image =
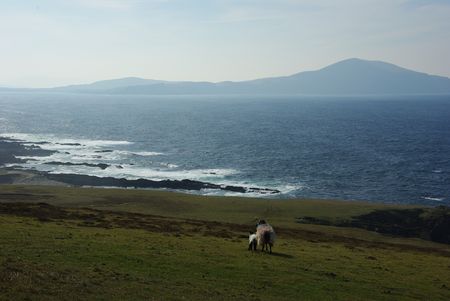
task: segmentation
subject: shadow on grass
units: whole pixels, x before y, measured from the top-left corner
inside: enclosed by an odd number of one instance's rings
[[[275,252],[272,252],[272,254],[269,254],[269,255],[278,257],[291,259],[295,257],[293,256],[288,254]]]

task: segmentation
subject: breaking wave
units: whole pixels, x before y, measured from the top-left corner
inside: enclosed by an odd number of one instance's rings
[[[238,170],[230,168],[200,168],[184,169],[177,164],[166,162],[156,162],[150,161],[145,158],[164,156],[163,152],[144,150],[133,150],[134,142],[119,140],[101,140],[66,138],[52,135],[17,133],[7,133],[0,136],[21,142],[25,146],[42,148],[54,152],[49,156],[16,156],[26,162],[7,165],[27,169],[48,172],[54,174],[76,174],[101,177],[123,178],[128,180],[145,179],[157,181],[168,180],[182,180],[186,179],[224,185],[260,188],[267,188],[279,190],[283,194],[288,194],[292,191],[299,190],[301,186],[258,184],[242,181],[233,180],[232,177],[240,173]],[[226,192],[206,189],[201,191],[202,194],[224,195],[231,196],[244,194],[237,192]],[[251,192],[244,195],[251,197],[260,197],[261,193]]]

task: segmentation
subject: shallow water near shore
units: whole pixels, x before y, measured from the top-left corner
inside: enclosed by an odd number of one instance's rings
[[[286,198],[301,197],[345,199],[438,205],[450,203],[450,96],[335,97],[179,96],[103,96],[99,95],[10,93],[0,95],[0,136],[18,139],[29,145],[34,145],[58,152],[46,157],[28,157],[22,168],[42,170],[54,173],[73,173],[99,176],[123,177],[128,179],[175,180],[190,179],[218,184],[277,189],[282,192],[275,197]],[[232,192],[208,190],[202,194],[237,194]],[[53,162],[70,162],[74,165],[58,165]],[[106,169],[94,165],[101,163],[108,164]]]

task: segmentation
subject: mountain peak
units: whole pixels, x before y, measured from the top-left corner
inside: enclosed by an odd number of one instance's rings
[[[415,72],[390,63],[374,60],[366,60],[358,58],[349,58],[330,65],[325,67],[319,70],[343,69],[363,70],[380,69],[387,70],[385,71],[392,70],[399,70]]]

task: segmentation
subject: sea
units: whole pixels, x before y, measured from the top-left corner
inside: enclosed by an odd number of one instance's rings
[[[146,96],[45,93],[28,93],[0,93],[0,136],[17,139],[28,145],[34,145],[58,152],[46,157],[28,157],[18,167],[57,173],[70,173],[131,179],[176,180],[188,179],[218,184],[277,189],[280,193],[268,196],[273,199],[304,198],[355,200],[403,204],[450,205],[450,96],[316,96],[267,96],[261,95],[203,96]],[[210,195],[235,195],[268,197],[263,195],[211,190],[203,190],[195,193]],[[83,165],[52,165],[45,162],[105,163],[110,166],[104,169]]]

